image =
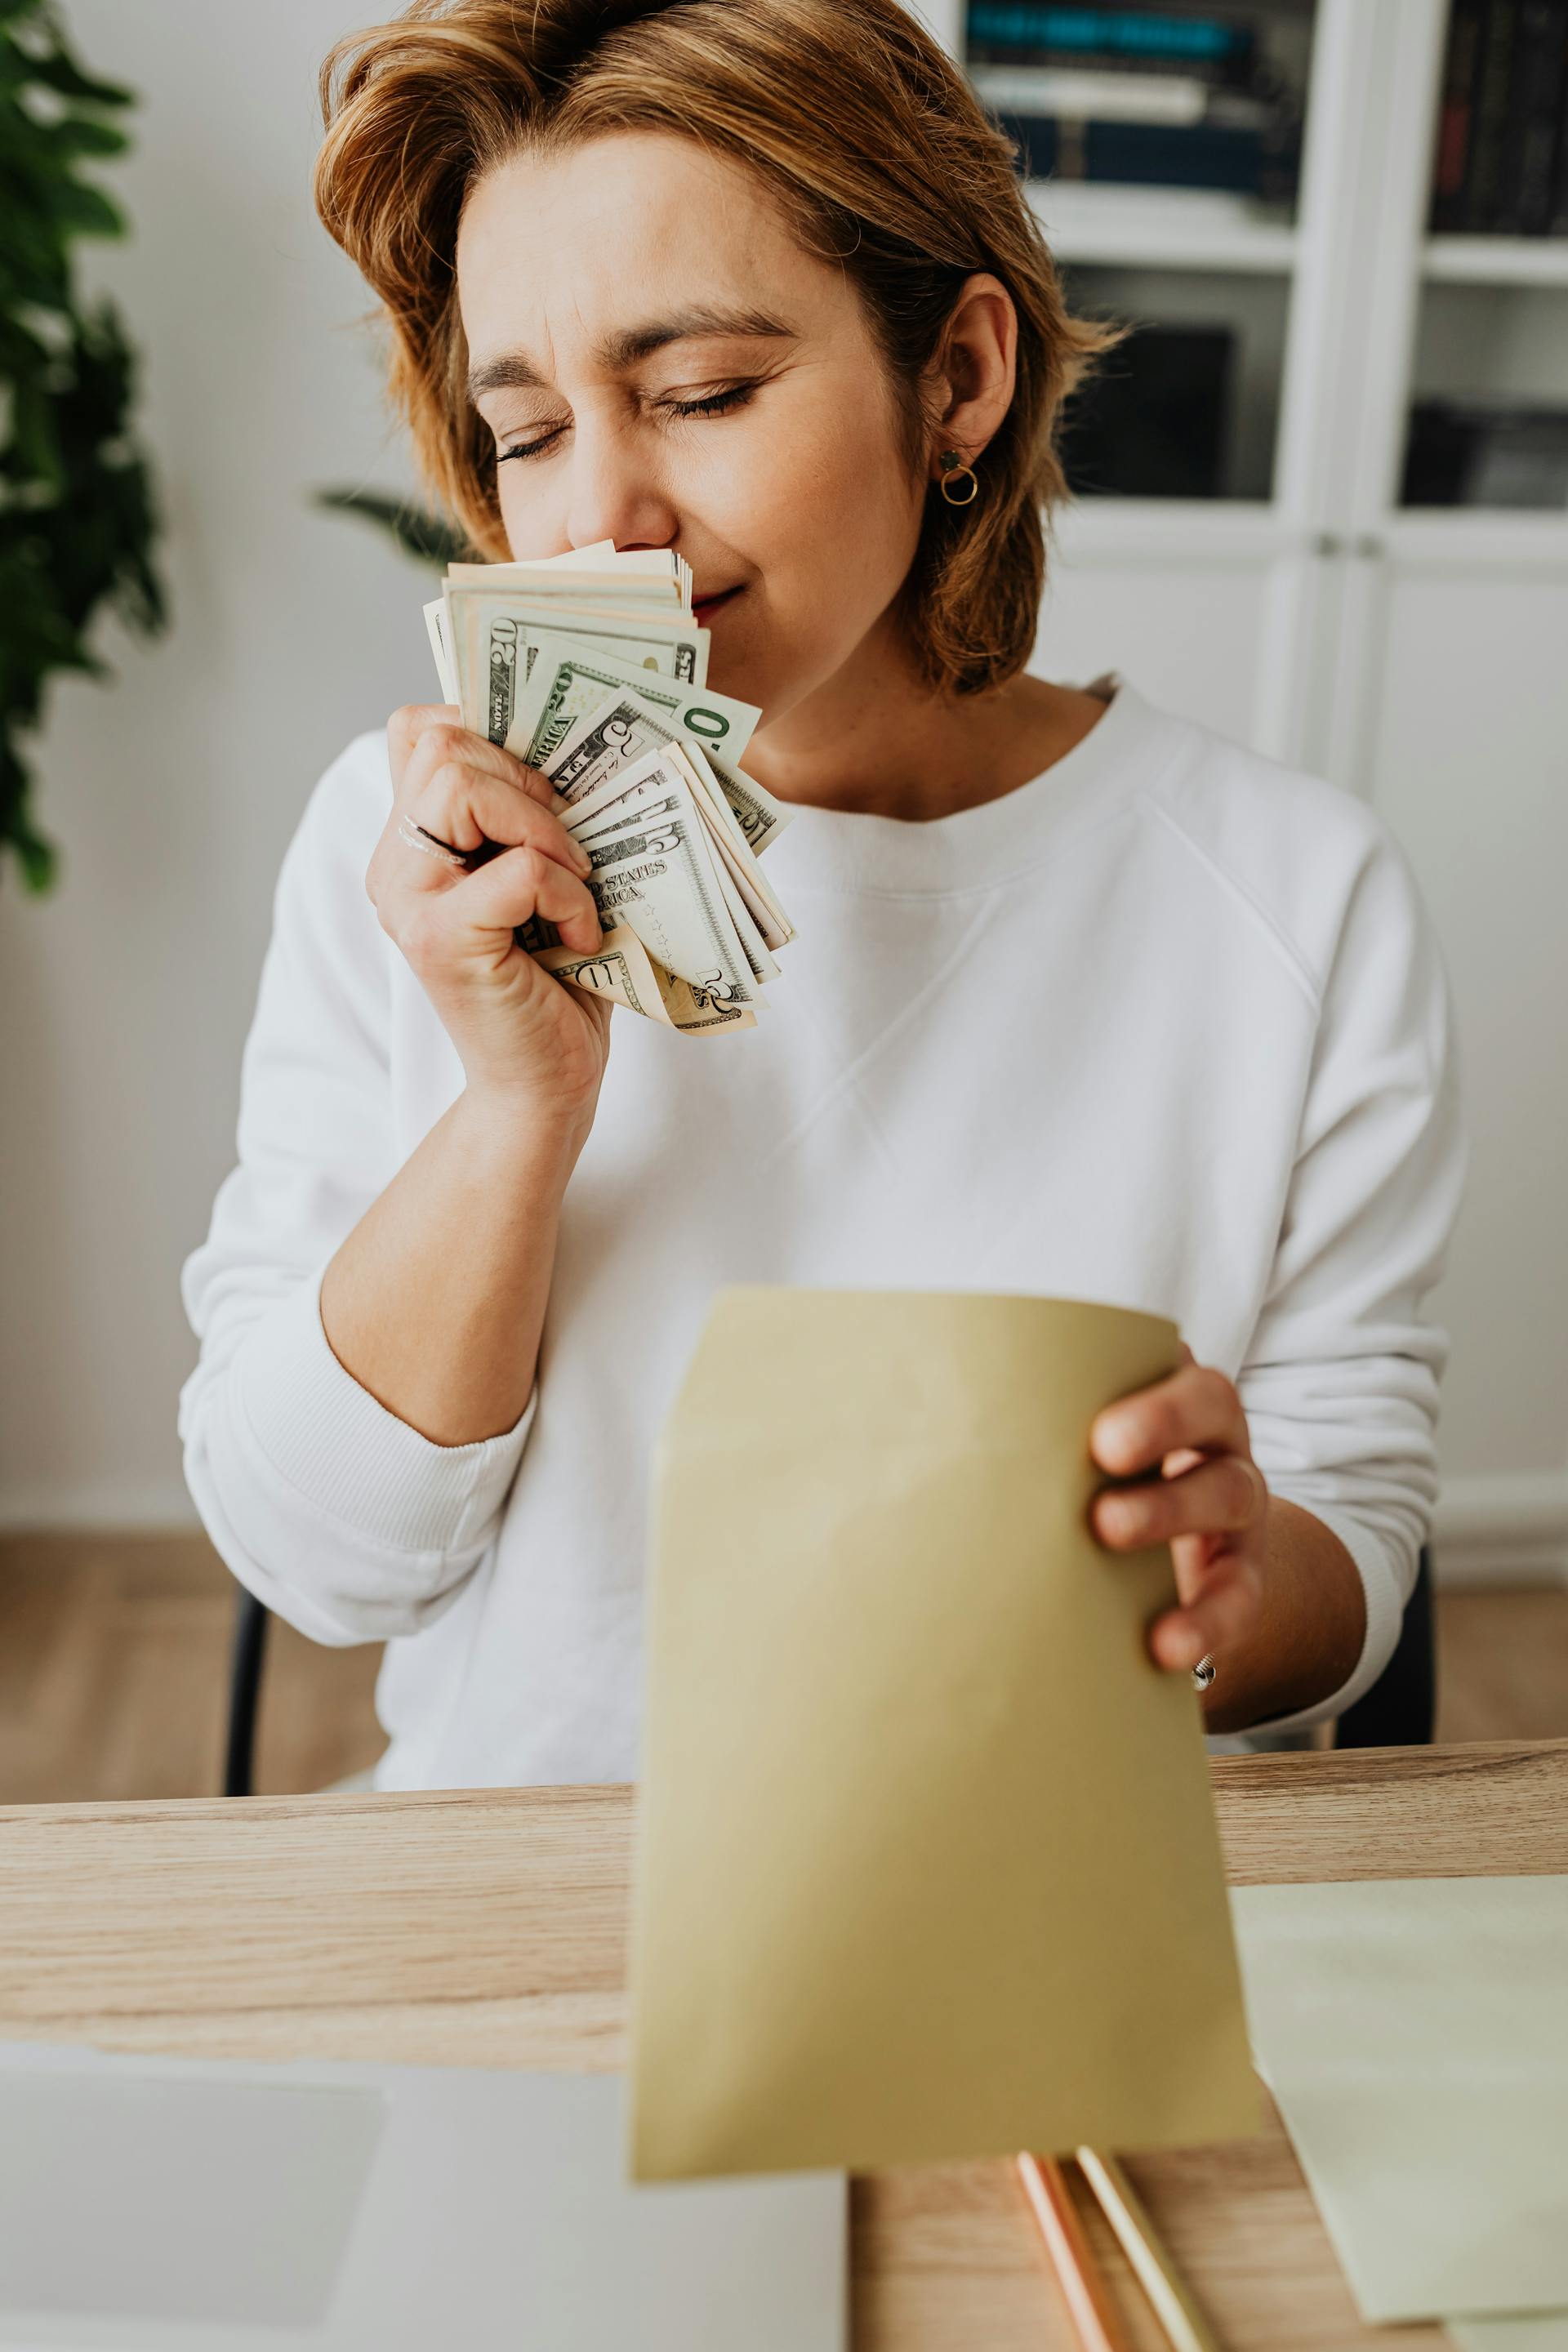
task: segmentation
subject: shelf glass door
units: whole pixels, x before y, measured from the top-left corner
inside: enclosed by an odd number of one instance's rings
[[[1075,311],[1128,325],[1128,341],[1109,353],[1068,406],[1063,454],[1070,484],[1077,496],[1268,501],[1272,494],[1289,293],[1289,277],[1070,264],[1064,271],[1069,305]]]
[[[1568,514],[1568,285],[1429,280],[1422,288],[1413,359],[1407,432],[1399,496],[1402,508]]]

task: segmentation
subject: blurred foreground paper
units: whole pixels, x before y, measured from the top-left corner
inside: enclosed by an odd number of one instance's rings
[[[1187,1677],[1162,1675],[1145,1654],[1144,1627],[1174,1593],[1168,1550],[1109,1554],[1089,1534],[1089,1424],[1100,1406],[1176,1369],[1177,1332],[1164,1318],[1088,1304],[1019,1297],[752,1289],[721,1296],[664,1437],[650,1602],[648,1702],[633,1938],[633,2171],[639,2179],[894,2163],[1102,2143],[1125,2149],[1198,2141],[1255,2130],[1258,2114],[1196,1699]]]
[[[1568,2310],[1489,2317],[1446,2317],[1444,2323],[1458,2352],[1568,2352]]]
[[[1465,2313],[1523,2312],[1568,2304],[1568,1877],[1499,1877],[1243,1887],[1233,1894],[1254,2043],[1363,2317],[1373,2323]]]

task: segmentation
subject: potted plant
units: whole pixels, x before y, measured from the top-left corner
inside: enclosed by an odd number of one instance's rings
[[[164,625],[165,600],[151,558],[157,523],[149,467],[128,429],[134,392],[134,358],[115,310],[106,301],[84,304],[73,285],[72,254],[78,237],[122,236],[125,216],[80,166],[123,152],[129,141],[110,117],[133,102],[132,92],[88,76],[71,54],[51,0],[0,0],[0,867],[9,849],[29,890],[45,891],[56,877],[58,853],[36,825],[24,740],[39,727],[47,688],[55,672],[109,673],[88,642],[94,616],[110,605],[135,630],[151,635]]]

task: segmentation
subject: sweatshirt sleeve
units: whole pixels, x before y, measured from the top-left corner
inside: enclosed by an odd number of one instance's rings
[[[1423,1318],[1423,1301],[1443,1271],[1468,1168],[1450,993],[1435,932],[1402,848],[1369,811],[1361,850],[1326,975],[1304,1108],[1271,1279],[1237,1381],[1256,1458],[1273,1493],[1307,1509],[1337,1535],[1355,1561],[1365,1589],[1366,1627],[1362,1654],[1345,1685],[1318,1705],[1254,1729],[1288,1730],[1341,1714],[1369,1688],[1392,1656],[1437,1493],[1437,1387],[1449,1352],[1446,1331]]]
[[[337,1646],[411,1634],[443,1612],[491,1543],[527,1437],[533,1400],[510,1431],[478,1443],[443,1447],[399,1420],[353,1379],[331,1351],[319,1313],[321,1278],[339,1246],[396,1172],[389,1055],[389,949],[364,889],[364,874],[389,802],[384,759],[373,737],[353,745],[319,782],[282,862],[255,1014],[242,1060],[237,1165],[217,1192],[208,1235],[182,1268],[182,1297],[201,1352],[180,1396],[178,1422],[187,1485],[213,1543],[239,1582],[310,1638]]]

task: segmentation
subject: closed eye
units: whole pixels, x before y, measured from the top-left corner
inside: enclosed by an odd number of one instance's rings
[[[756,382],[751,381],[688,401],[669,399],[661,404],[668,414],[680,417],[705,417],[721,415],[742,405],[752,397],[758,387]]]
[[[559,425],[537,439],[530,442],[514,444],[511,447],[497,452],[497,464],[514,459],[524,459],[535,457],[547,450],[560,436],[564,428]]]
[[[658,404],[667,415],[683,420],[716,417],[739,409],[752,400],[759,387],[758,380],[742,383],[689,400],[666,399]],[[531,441],[517,444],[497,453],[497,464],[514,459],[527,459],[547,453],[566,428],[558,425]]]

